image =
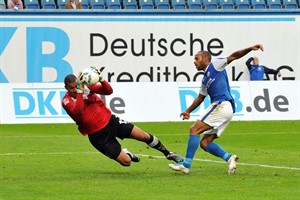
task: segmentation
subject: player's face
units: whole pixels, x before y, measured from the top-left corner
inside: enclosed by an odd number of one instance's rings
[[[258,65],[259,63],[259,61],[257,57],[253,57],[253,65]]]
[[[198,71],[203,70],[205,69],[206,65],[204,61],[204,57],[199,54],[196,54],[194,58],[194,64],[196,67]]]
[[[72,97],[76,98],[77,94],[77,82],[75,81],[76,82],[70,83],[66,86],[65,87],[65,88],[69,93]]]

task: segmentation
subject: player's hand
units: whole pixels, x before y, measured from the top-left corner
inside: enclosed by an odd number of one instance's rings
[[[258,50],[261,49],[259,50],[264,51],[264,48],[262,44],[257,44],[253,46],[252,45],[252,50]]]
[[[84,89],[84,85],[85,81],[83,78],[83,75],[81,71],[78,73],[77,80],[77,93],[83,93]]]
[[[105,80],[100,69],[101,68],[96,67],[92,66],[94,67],[90,67],[92,68],[98,73],[99,77],[99,82],[103,82]]]
[[[185,111],[186,112],[182,112],[180,115],[180,117],[183,119],[181,120],[186,120],[184,119],[188,120],[190,117],[190,113],[189,113]]]

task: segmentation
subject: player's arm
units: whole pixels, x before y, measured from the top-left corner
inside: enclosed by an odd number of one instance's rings
[[[251,65],[252,67],[251,62],[252,62],[254,58],[252,57],[251,57],[246,61],[246,65],[249,71],[251,70]]]
[[[79,115],[81,115],[83,113],[84,109],[84,102],[83,95],[82,93],[78,93],[76,99],[76,101],[74,101],[70,98],[65,97],[62,101],[62,105],[63,107],[70,116]]]
[[[227,58],[227,64],[229,64],[233,61],[238,59],[244,56],[249,53],[249,52],[254,51],[261,49],[263,52],[263,46],[261,44],[257,44],[255,45],[254,45],[250,47],[237,51],[233,53],[229,56]]]
[[[189,119],[190,117],[190,113],[198,107],[204,100],[206,96],[205,96],[201,94],[198,95],[198,96],[193,102],[185,111],[180,114],[180,118],[181,116],[183,120],[185,119]]]
[[[89,89],[94,92],[98,94],[107,95],[109,95],[113,93],[113,90],[110,84],[105,80],[101,81],[103,82],[99,82],[102,84],[98,84],[91,86],[89,86]]]
[[[265,73],[268,74],[277,74],[279,71],[272,69],[269,68],[265,66],[263,66],[264,70]]]
[[[102,84],[97,84],[93,86],[89,87],[92,91],[98,94],[107,95],[109,95],[113,93],[113,90],[111,86],[108,81],[105,80],[100,69],[101,68],[95,67],[91,67],[98,73],[99,77],[99,82]]]

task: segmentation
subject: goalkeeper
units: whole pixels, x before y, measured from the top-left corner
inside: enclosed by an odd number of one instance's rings
[[[113,90],[111,86],[103,77],[100,70],[94,66],[94,69],[99,73],[99,83],[95,85],[87,87],[81,72],[79,73],[78,78],[72,74],[67,75],[64,80],[65,88],[67,91],[62,100],[62,105],[68,114],[76,123],[81,134],[85,136],[87,135],[91,144],[99,151],[106,156],[116,161],[124,166],[130,166],[132,162],[139,162],[140,158],[126,149],[121,149],[121,146],[117,139],[131,138],[145,143],[149,146],[163,153],[167,159],[171,160],[177,163],[183,161],[183,158],[179,155],[169,151],[161,142],[160,140],[153,135],[145,132],[138,127],[129,122],[123,120],[112,114],[111,111],[97,94],[106,95],[112,94]]]

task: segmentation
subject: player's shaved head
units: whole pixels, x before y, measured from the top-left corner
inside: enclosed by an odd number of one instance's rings
[[[198,52],[197,52],[196,56],[198,56],[198,55],[204,58],[207,58],[209,62],[210,60],[211,62],[211,56],[209,52],[207,51],[200,51]]]
[[[72,83],[76,81],[77,79],[77,77],[75,75],[71,74],[67,75],[64,79],[64,83],[66,87],[69,83]]]

